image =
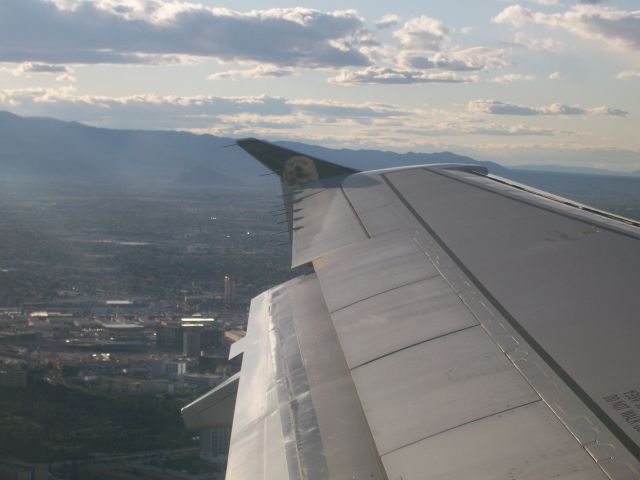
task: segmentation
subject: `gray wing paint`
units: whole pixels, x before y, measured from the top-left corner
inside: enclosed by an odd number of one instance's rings
[[[295,279],[264,293],[252,302],[247,336],[232,351],[243,356],[236,401],[227,479],[271,478],[508,479],[640,479],[640,317],[640,233],[637,224],[491,176],[474,166],[423,166],[358,173],[335,170],[325,161],[318,172],[341,172],[337,179],[319,175],[287,187],[292,231],[292,265],[312,263],[316,274]],[[269,163],[286,162],[291,152],[268,146]],[[264,142],[246,140],[238,143],[259,158]]]

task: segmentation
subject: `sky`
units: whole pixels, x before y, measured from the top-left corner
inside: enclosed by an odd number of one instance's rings
[[[225,136],[301,141],[336,148],[372,148],[403,152],[449,151],[507,165],[554,164],[602,168],[624,172],[640,171],[640,10],[636,0],[476,0],[371,2],[358,0],[342,1],[84,0],[0,0],[0,108],[20,115],[53,117],[101,127],[176,130]]]

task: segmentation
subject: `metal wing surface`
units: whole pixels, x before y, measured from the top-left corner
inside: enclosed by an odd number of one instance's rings
[[[239,140],[238,144],[282,177],[285,206],[291,229],[293,267],[311,263],[314,271],[261,294],[251,304],[247,335],[231,352],[243,356],[236,398],[227,479],[534,479],[640,479],[640,231],[638,224],[490,175],[482,167],[457,165],[419,166],[367,172],[356,172],[254,139]],[[199,415],[202,421],[231,417],[218,412]],[[207,405],[226,395],[213,392]],[[186,409],[208,411],[196,402]]]

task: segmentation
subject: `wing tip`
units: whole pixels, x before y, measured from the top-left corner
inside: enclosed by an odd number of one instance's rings
[[[236,144],[274,173],[280,176],[285,183],[300,185],[314,180],[330,178],[357,173],[358,171],[351,168],[329,162],[321,159],[252,137],[237,139]]]

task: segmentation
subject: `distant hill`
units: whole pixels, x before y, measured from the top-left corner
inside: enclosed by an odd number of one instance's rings
[[[66,122],[45,118],[24,118],[5,112],[0,112],[0,169],[4,172],[48,176],[58,176],[85,180],[131,182],[142,180],[156,180],[222,184],[241,182],[240,170],[254,176],[263,170],[253,162],[249,162],[245,155],[236,149],[222,149],[230,140],[207,135],[195,135],[184,132],[120,130],[96,128],[73,122]]]
[[[512,170],[517,170],[536,171],[545,172],[562,173],[588,175],[603,175],[622,176],[626,176],[627,174],[620,172],[613,171],[605,169],[588,167],[580,167],[561,165],[521,165],[519,166],[513,166],[509,168]],[[640,172],[632,173],[630,175],[640,174]]]
[[[49,176],[87,181],[135,183],[141,181],[178,182],[184,184],[208,184],[217,185],[254,184],[260,181],[258,176],[266,170],[239,148],[224,148],[235,140],[228,138],[171,131],[120,130],[96,128],[73,122],[66,122],[48,118],[22,117],[0,110],[0,173]],[[311,155],[363,170],[415,164],[454,163],[466,163],[484,165],[493,173],[504,175],[507,169],[495,163],[483,162],[448,152],[427,154],[423,153],[399,153],[371,150],[336,150],[301,143],[281,142],[284,146]]]
[[[343,149],[332,149],[295,142],[277,142],[286,147],[320,158],[329,159],[334,162],[352,167],[361,170],[370,170],[405,165],[413,165],[443,163],[462,163],[486,166],[493,174],[502,175],[510,170],[505,167],[493,162],[479,161],[467,156],[458,155],[447,151],[429,154],[411,152],[402,154],[394,152],[364,149],[359,150]]]

